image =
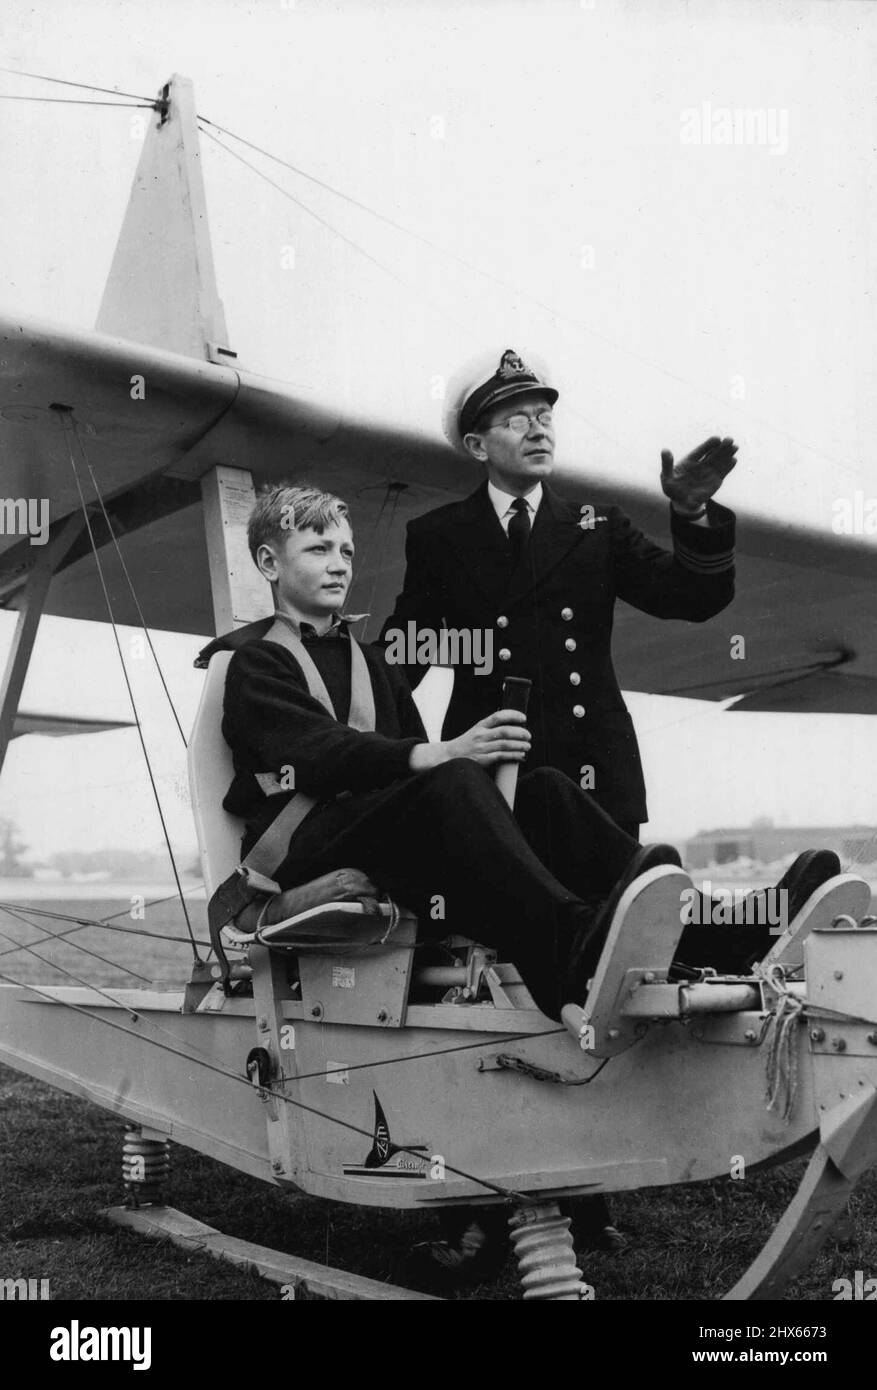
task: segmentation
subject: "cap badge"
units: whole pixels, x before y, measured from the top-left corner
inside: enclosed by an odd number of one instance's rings
[[[510,349],[503,352],[496,374],[498,378],[505,379],[525,375],[535,379],[535,374],[523,362],[520,356]]]

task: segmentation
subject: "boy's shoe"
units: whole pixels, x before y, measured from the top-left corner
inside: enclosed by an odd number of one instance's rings
[[[657,867],[667,865],[682,868],[678,849],[668,844],[656,844],[638,848],[610,894],[595,913],[583,914],[584,920],[573,943],[563,992],[565,1000],[584,1004],[588,984],[599,962],[603,945],[617,907],[624,893],[637,878]]]
[[[798,855],[773,890],[763,889],[750,892],[737,907],[734,913],[734,923],[745,924],[747,919],[761,925],[778,925],[767,921],[767,910],[770,900],[767,894],[785,892],[788,896],[788,904],[782,924],[784,930],[790,926],[806,903],[822,884],[841,873],[841,862],[836,852],[825,850],[807,850]]]

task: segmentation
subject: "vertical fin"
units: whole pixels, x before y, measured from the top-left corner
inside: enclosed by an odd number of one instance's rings
[[[175,75],[159,94],[159,111],[148,115],[149,125],[96,324],[98,331],[204,360],[229,363],[236,356],[228,349],[224,310],[218,295],[207,216],[193,88],[189,79]]]

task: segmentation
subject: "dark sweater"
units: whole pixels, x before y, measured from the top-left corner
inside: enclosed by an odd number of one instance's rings
[[[321,802],[340,795],[380,789],[408,775],[411,747],[427,738],[404,676],[385,662],[382,647],[362,645],[374,692],[376,732],[359,733],[340,721],[348,715],[350,692],[350,645],[344,627],[322,638],[303,635],[304,642],[322,677],[339,718],[336,722],[310,693],[300,665],[286,648],[264,640],[249,641],[236,649],[229,666],[224,697],[223,735],[232,750],[235,776],[223,803],[226,810],[247,820],[247,839],[263,831],[292,794],[281,790],[267,797],[256,779],[255,773],[283,774],[285,769],[293,768],[295,789]]]

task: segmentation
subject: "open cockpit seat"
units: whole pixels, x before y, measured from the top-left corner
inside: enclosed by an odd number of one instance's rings
[[[281,921],[244,931],[232,921],[222,928],[221,941],[210,931],[225,983],[230,975],[224,948],[241,951],[257,945],[293,954],[297,959],[303,999],[316,990],[322,1001],[352,987],[352,980],[365,982],[372,963],[384,976],[389,968],[394,980],[394,994],[402,1000],[402,1008],[393,1011],[393,1021],[400,1021],[413,979],[417,923],[413,915],[390,901],[355,892],[357,871],[341,869],[293,891],[293,899],[301,908]],[[232,755],[221,733],[224,686],[232,652],[218,651],[210,661],[188,747],[189,784],[204,880],[209,901],[240,865],[243,823],[221,805],[233,777]],[[425,986],[433,991],[441,985],[453,998],[468,1002],[491,986],[490,995],[507,1006],[522,1005],[530,999],[511,966],[497,966],[489,953],[469,940],[454,938],[454,966],[424,968]],[[333,882],[338,884],[337,897],[332,894]]]

